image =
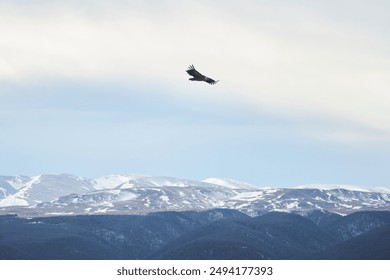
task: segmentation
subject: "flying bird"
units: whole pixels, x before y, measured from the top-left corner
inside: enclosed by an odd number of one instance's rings
[[[195,81],[204,81],[210,84],[215,84],[219,81],[218,80],[216,81],[210,78],[203,75],[199,72],[197,71],[193,65],[190,65],[188,69],[186,71],[189,75],[194,76],[188,80]]]

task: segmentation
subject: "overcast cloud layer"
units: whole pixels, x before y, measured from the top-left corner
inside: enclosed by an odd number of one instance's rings
[[[289,168],[295,158],[302,170],[323,158],[327,149],[344,158],[336,159],[348,166],[361,153],[360,167],[348,170],[349,176],[339,178],[346,181],[357,171],[364,170],[364,161],[379,163],[363,181],[384,184],[389,177],[381,173],[389,150],[390,130],[390,36],[388,31],[390,4],[386,1],[168,1],[28,1],[1,1],[0,6],[0,89],[0,126],[9,136],[0,142],[5,149],[2,155],[13,158],[15,167],[24,158],[36,158],[18,172],[14,167],[8,170],[17,173],[40,171],[45,166],[67,169],[68,164],[81,158],[96,157],[97,150],[108,155],[97,159],[117,162],[124,170],[131,165],[107,152],[125,156],[143,171],[164,172],[195,177],[216,173],[235,178],[234,170],[250,168],[242,173],[236,170],[238,179],[260,182],[261,177],[252,165],[267,168],[271,184],[272,175]],[[201,71],[220,81],[216,86],[189,82],[185,70],[192,62]],[[215,162],[204,172],[191,173],[190,169],[202,169],[196,164],[181,168],[174,165],[184,154],[199,164],[211,153]],[[167,169],[154,168],[150,161],[168,156],[174,158]],[[228,145],[243,152],[232,151],[229,156],[232,162],[244,162],[227,167],[221,155],[229,151]],[[53,162],[53,153],[64,153],[61,165]],[[318,171],[312,180],[321,180],[332,175]],[[215,141],[221,141],[227,146],[218,153]],[[79,157],[67,158],[68,149],[77,152]],[[265,158],[259,144],[272,151]],[[259,160],[276,161],[272,166],[261,164]],[[31,142],[28,146],[21,138],[27,133]],[[97,172],[115,171],[97,167]],[[38,156],[47,162],[40,167]],[[181,144],[176,137],[187,136]],[[44,135],[37,136],[38,126]]]

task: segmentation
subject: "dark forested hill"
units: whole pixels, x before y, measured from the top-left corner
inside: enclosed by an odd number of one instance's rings
[[[0,216],[0,259],[390,259],[390,212],[358,212],[345,216],[335,215],[325,212],[319,212],[304,216],[288,213],[272,212],[253,218],[235,210],[216,209],[207,211],[169,212],[162,212],[145,215],[68,216],[39,218],[20,218],[13,216]]]

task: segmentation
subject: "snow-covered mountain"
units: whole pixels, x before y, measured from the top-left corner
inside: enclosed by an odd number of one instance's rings
[[[377,192],[363,187],[328,185],[310,185],[293,188],[261,188],[242,182],[230,179],[211,178],[201,181],[174,178],[170,177],[158,177],[139,175],[112,175],[91,179],[84,178],[66,174],[47,174],[32,177],[22,176],[0,176],[0,214],[17,213],[24,216],[70,215],[91,214],[134,214],[163,211],[204,210],[216,208],[223,208],[236,209],[255,216],[260,212],[276,211],[293,212],[301,212],[313,210],[323,210],[345,214],[363,210],[390,210],[390,192],[387,188]]]
[[[0,176],[0,199],[1,199],[10,195],[14,194],[16,191],[24,186],[24,184],[30,180],[30,177],[24,176]]]
[[[62,196],[72,193],[84,193],[88,191],[94,190],[94,186],[90,180],[83,178],[67,174],[47,174],[30,177],[22,176],[17,176],[13,177],[9,176],[0,177],[0,182],[4,182],[4,187],[8,187],[9,195],[5,195],[3,199],[0,200],[0,207],[9,206],[30,206],[41,202],[50,201]]]

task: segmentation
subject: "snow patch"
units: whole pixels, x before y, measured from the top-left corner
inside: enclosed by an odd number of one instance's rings
[[[72,212],[49,212],[44,214],[47,216],[62,216],[69,215],[73,215],[76,213]]]
[[[202,181],[204,182],[222,186],[227,188],[234,189],[259,189],[259,188],[248,183],[244,182],[236,181],[238,180],[219,178],[209,178]]]
[[[11,185],[14,189],[18,190],[22,188],[26,182],[26,178],[24,178],[20,176],[14,176],[16,177],[12,180],[6,180],[7,183]]]
[[[146,176],[142,175],[127,175],[129,176],[123,175],[107,175],[109,176],[105,176],[97,178],[92,180],[93,185],[96,190],[111,189],[113,189],[123,184],[132,180],[135,180]]]
[[[374,190],[365,187],[354,185],[341,185],[331,184],[327,185],[323,184],[310,184],[306,185],[303,185],[294,187],[294,189],[309,189],[328,190],[341,190],[341,189],[353,191],[366,192],[371,192]]]
[[[240,200],[251,201],[255,201],[263,198],[264,194],[263,192],[245,192],[238,194],[229,199],[232,200]]]
[[[12,195],[10,196],[8,196],[1,200],[0,201],[0,207],[17,206],[28,206],[29,204],[25,199],[19,198]]]
[[[285,207],[287,209],[291,209],[298,208],[299,203],[296,201],[295,201],[291,203],[287,203]]]

